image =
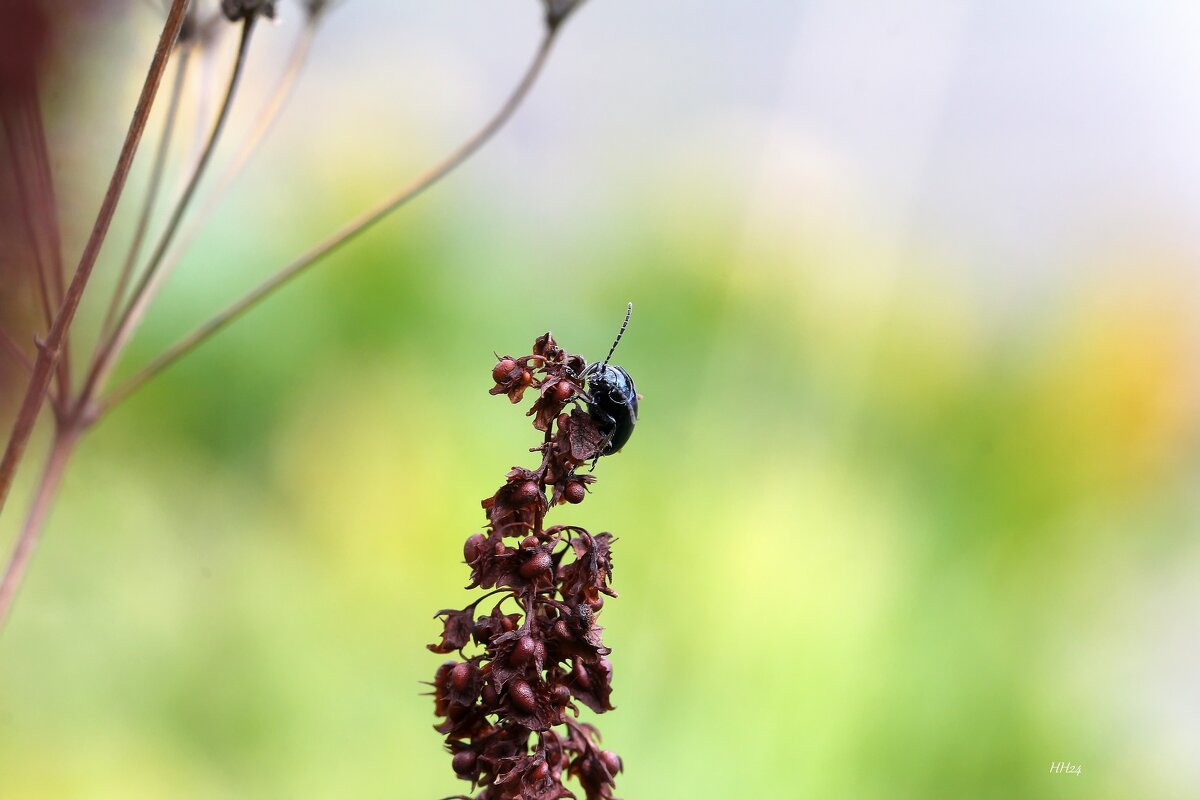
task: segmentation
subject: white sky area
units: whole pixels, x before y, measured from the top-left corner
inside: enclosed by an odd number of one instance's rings
[[[570,228],[572,220],[646,204],[692,182],[724,197],[733,234],[755,238],[842,227],[884,251],[929,250],[998,290],[1043,283],[1124,247],[1138,254],[1151,245],[1192,264],[1200,250],[1200,5],[1189,2],[1007,0],[1003,2],[789,1],[590,0],[567,26],[543,80],[510,129],[442,191],[461,199],[501,192],[538,227]],[[470,132],[508,91],[529,57],[539,32],[540,4],[535,0],[345,0],[330,16],[278,137],[277,154],[319,137],[357,131],[352,155],[374,152],[380,176],[407,174]],[[265,87],[297,26],[298,10],[286,2],[251,83]]]

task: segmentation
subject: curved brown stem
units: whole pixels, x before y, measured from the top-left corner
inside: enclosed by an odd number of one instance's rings
[[[32,375],[0,463],[0,512],[6,500],[18,466],[23,456],[43,403],[67,335],[105,239],[126,182],[130,168],[188,4],[188,0],[173,0],[158,43],[116,165],[88,240],[49,332],[39,348]]]
[[[71,455],[78,440],[79,430],[68,428],[63,430],[56,436],[27,518],[15,544],[0,585],[0,630],[2,630],[43,529],[60,483]]]
[[[296,41],[283,72],[262,111],[251,133],[243,143],[221,177],[215,196],[219,196],[233,181],[245,166],[251,156],[272,129],[288,102],[305,65],[318,29],[319,17],[308,17]]]
[[[177,61],[175,77],[146,193],[133,238],[131,242],[107,311],[100,329],[101,340],[112,334],[118,311],[129,287],[137,258],[140,253],[163,178],[169,146],[176,122],[186,80],[188,66],[192,50],[191,46],[183,46]]]
[[[61,238],[61,232],[56,195],[54,188],[47,136],[37,92],[31,96],[31,115],[32,135],[35,151],[35,159],[39,169],[43,195],[45,199],[46,216],[45,223],[49,240],[52,280],[55,293],[55,302],[60,304],[65,292],[65,280]]]
[[[61,303],[65,293],[65,281],[58,208],[54,190],[48,145],[38,94],[36,90],[30,94],[28,111],[35,162],[40,186],[39,195],[42,199],[43,214],[48,262],[47,266],[50,274],[55,307]],[[57,372],[59,398],[69,396],[71,389],[70,342],[69,337],[64,339],[63,348]]]
[[[533,59],[520,81],[505,102],[483,127],[444,160],[402,189],[360,216],[292,262],[263,283],[177,343],[125,382],[99,401],[96,413],[101,414],[124,399],[139,387],[171,365],[325,256],[339,248],[417,196],[453,171],[486,143],[511,117],[529,93],[546,62],[555,39],[557,28],[550,28],[546,33]]]
[[[34,363],[16,340],[7,330],[0,328],[0,342],[27,371],[31,373],[34,371]]]
[[[28,132],[28,100],[24,92],[16,102],[0,106],[5,113],[0,114],[8,146],[14,180],[20,200],[21,215],[37,277],[38,298],[44,324],[48,330],[53,321],[52,298],[50,291],[47,260],[43,258],[40,225],[47,211],[42,205],[42,196],[40,192],[40,174],[28,175],[29,166],[40,173],[40,167],[33,164],[35,160],[35,149],[32,142],[25,142]],[[29,87],[28,92],[33,93],[34,89]]]
[[[88,406],[114,365],[116,359],[140,322],[150,301],[156,292],[164,275],[159,268],[216,148],[233,102],[243,71],[257,15],[249,15],[243,22],[241,36],[234,64],[223,100],[210,134],[185,188],[176,205],[124,312],[107,342],[99,345],[79,397],[78,407],[82,410]]]
[[[163,269],[169,272],[190,248],[216,210],[228,190],[271,130],[286,106],[306,62],[322,16],[307,16],[303,28],[294,45],[283,72],[250,133],[221,175],[201,210],[196,214],[174,248]]]
[[[37,293],[45,331],[53,325],[54,310],[62,302],[61,253],[52,185],[49,179],[48,157],[35,81],[21,90],[15,102],[3,104],[3,125],[8,143],[13,174],[20,199],[20,208],[36,274]],[[57,365],[56,374],[59,394],[69,393],[68,347],[64,340],[63,354]]]
[[[31,374],[35,371],[35,364],[18,342],[6,329],[0,327],[0,343],[25,370]],[[47,387],[47,395],[57,417],[62,418],[65,410],[61,403],[61,395],[52,387]]]

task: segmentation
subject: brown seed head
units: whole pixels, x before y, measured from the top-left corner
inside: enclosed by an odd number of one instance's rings
[[[462,551],[471,570],[472,586],[490,589],[498,596],[490,613],[476,615],[475,606],[438,613],[445,623],[442,641],[429,649],[460,653],[464,661],[444,663],[435,676],[435,712],[444,719],[435,728],[446,736],[455,774],[481,789],[474,800],[558,800],[575,796],[563,785],[567,776],[579,780],[586,800],[614,800],[614,776],[622,767],[616,754],[600,750],[597,730],[575,720],[581,703],[599,714],[611,709],[612,670],[595,616],[610,590],[612,535],[560,524],[545,528],[544,518],[556,505],[582,502],[595,476],[577,470],[595,456],[604,438],[584,407],[564,409],[581,391],[585,359],[562,349],[549,333],[537,339],[531,355],[499,357],[492,370],[492,394],[505,394],[516,403],[528,387],[535,387],[538,395],[530,412],[541,443],[531,451],[542,455],[536,467],[513,467],[496,493],[481,503],[487,517],[487,531],[469,536]],[[561,14],[575,3],[549,5],[547,11]]]

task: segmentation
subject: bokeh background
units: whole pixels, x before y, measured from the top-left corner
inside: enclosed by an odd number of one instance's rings
[[[140,393],[94,432],[75,461],[13,618],[0,639],[0,798],[439,798],[465,789],[453,777],[421,685],[436,669],[434,611],[469,602],[460,544],[483,521],[479,505],[537,438],[520,411],[487,393],[493,351],[520,353],[547,328],[569,349],[602,357],[629,299],[637,308],[619,357],[645,395],[639,429],[624,453],[601,462],[591,498],[554,516],[617,534],[615,588],[602,619],[614,657],[616,711],[599,720],[607,745],[624,756],[623,798],[1192,798],[1200,796],[1200,459],[1200,86],[1199,7],[1189,3],[917,2],[591,0],[566,29],[544,79],[510,128],[452,179],[285,291]],[[293,103],[154,309],[123,368],[131,370],[246,287],[461,141],[503,97],[537,43],[540,3],[345,1],[329,15]],[[162,14],[153,2],[95,5],[74,19],[45,90],[70,252],[77,254],[122,135]],[[231,142],[269,89],[299,28],[297,7],[287,3],[256,45]],[[35,452],[0,527],[6,549],[37,466]],[[233,38],[226,36],[195,93],[222,82]],[[96,287],[113,280],[121,250],[111,249]],[[94,293],[79,330],[94,326],[104,306]],[[132,202],[118,220],[114,242],[132,228]],[[1079,776],[1049,773],[1058,760],[1082,766]],[[184,130],[199,126],[204,104],[190,104]],[[146,176],[145,156],[130,182],[136,199]]]

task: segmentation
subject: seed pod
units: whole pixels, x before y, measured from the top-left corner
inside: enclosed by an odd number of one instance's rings
[[[560,381],[552,386],[549,392],[552,398],[559,403],[565,403],[574,393],[574,388],[568,383],[564,381]]]
[[[477,756],[475,752],[468,750],[464,750],[455,754],[452,760],[452,767],[455,773],[464,777],[468,777],[476,773]]]
[[[591,681],[582,661],[576,659],[573,664],[572,677],[579,686],[586,690],[591,688]]]
[[[528,713],[534,712],[537,708],[537,700],[534,691],[528,682],[522,679],[515,679],[509,685],[508,690],[509,696],[514,704],[522,710]]]
[[[586,489],[583,483],[576,481],[572,481],[567,483],[563,491],[563,496],[570,504],[577,504],[582,502],[586,495]]]
[[[471,664],[466,662],[462,662],[455,665],[450,674],[450,683],[452,688],[457,692],[462,692],[467,690],[470,686],[472,678],[473,668]]]
[[[492,371],[492,378],[497,383],[502,383],[509,379],[518,367],[517,362],[512,359],[505,358],[500,360],[494,367]]]
[[[475,533],[467,539],[464,545],[464,560],[469,563],[473,562],[481,555],[485,552],[487,540],[483,534],[479,533]]]
[[[509,661],[515,666],[523,666],[531,661],[535,656],[537,649],[537,643],[532,637],[526,636],[519,639],[509,656]]]
[[[524,481],[516,485],[512,493],[512,500],[515,505],[527,505],[533,502],[540,496],[541,492],[537,482],[531,481]]]
[[[552,560],[550,554],[543,551],[539,551],[532,556],[529,560],[522,564],[519,571],[522,576],[527,579],[533,579],[548,572],[551,568],[552,564]]]
[[[605,750],[600,753],[601,759],[611,775],[615,775],[621,771],[623,766],[621,759],[614,752]]]

